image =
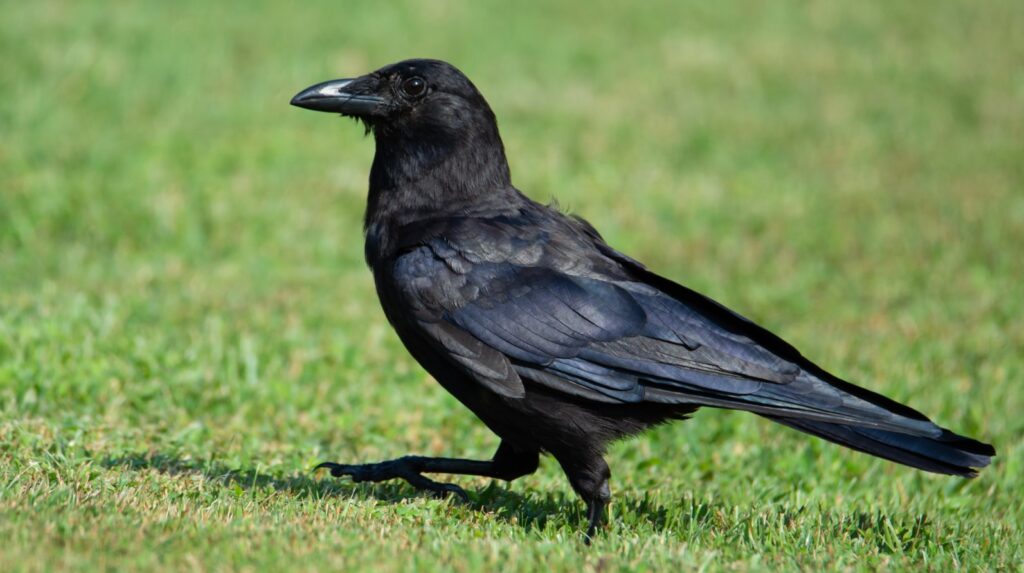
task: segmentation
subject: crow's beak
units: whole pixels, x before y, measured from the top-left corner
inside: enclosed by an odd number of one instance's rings
[[[361,79],[342,79],[329,81],[317,84],[305,89],[291,99],[291,105],[312,110],[339,113],[344,115],[360,117],[372,115],[383,110],[387,102],[384,98],[370,93],[360,93],[368,90]]]

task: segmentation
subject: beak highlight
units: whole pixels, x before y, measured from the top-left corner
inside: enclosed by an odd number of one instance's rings
[[[341,79],[323,82],[309,87],[295,95],[291,100],[291,105],[311,110],[338,113],[349,116],[363,116],[372,115],[383,108],[387,102],[384,98],[375,95],[359,93],[356,79]]]

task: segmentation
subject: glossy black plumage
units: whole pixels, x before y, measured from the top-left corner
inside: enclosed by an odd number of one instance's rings
[[[686,417],[701,406],[746,410],[848,447],[928,471],[971,477],[989,463],[993,447],[940,428],[913,409],[829,375],[778,337],[702,295],[658,275],[609,246],[588,223],[532,201],[513,187],[493,112],[471,82],[449,63],[410,59],[358,79],[319,83],[296,96],[292,104],[359,117],[374,134],[376,144],[365,223],[366,253],[385,314],[410,352],[439,382],[502,438],[493,461],[411,458],[358,466],[324,463],[334,474],[375,481],[398,477],[439,492],[465,493],[455,486],[429,481],[422,473],[451,472],[511,479],[535,470],[540,452],[555,456],[588,507],[590,536],[610,495],[609,470],[602,456],[607,443],[667,420]]]

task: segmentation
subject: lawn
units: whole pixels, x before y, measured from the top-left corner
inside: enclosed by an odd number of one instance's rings
[[[0,570],[356,571],[925,570],[1017,569],[1024,558],[1024,288],[1024,3],[1014,0],[979,2],[560,2],[28,2],[6,5],[0,24],[0,543]],[[451,60],[486,94],[499,119],[518,188],[589,218],[614,246],[763,323],[841,376],[915,406],[945,426],[995,444],[1000,456],[975,481],[929,475],[839,448],[747,414],[711,410],[612,448],[612,523],[588,549],[581,541],[582,509],[554,460],[544,459],[538,473],[509,484],[459,477],[473,499],[468,504],[431,499],[400,483],[358,485],[309,472],[318,461],[371,461],[411,453],[487,458],[498,440],[416,365],[387,326],[362,259],[361,220],[373,144],[355,123],[288,107],[289,97],[313,82],[366,72],[395,60],[426,56]]]

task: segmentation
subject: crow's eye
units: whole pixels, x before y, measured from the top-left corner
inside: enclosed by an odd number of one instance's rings
[[[421,77],[412,77],[404,81],[402,85],[402,91],[407,95],[413,97],[417,97],[423,94],[426,90],[426,83]]]

